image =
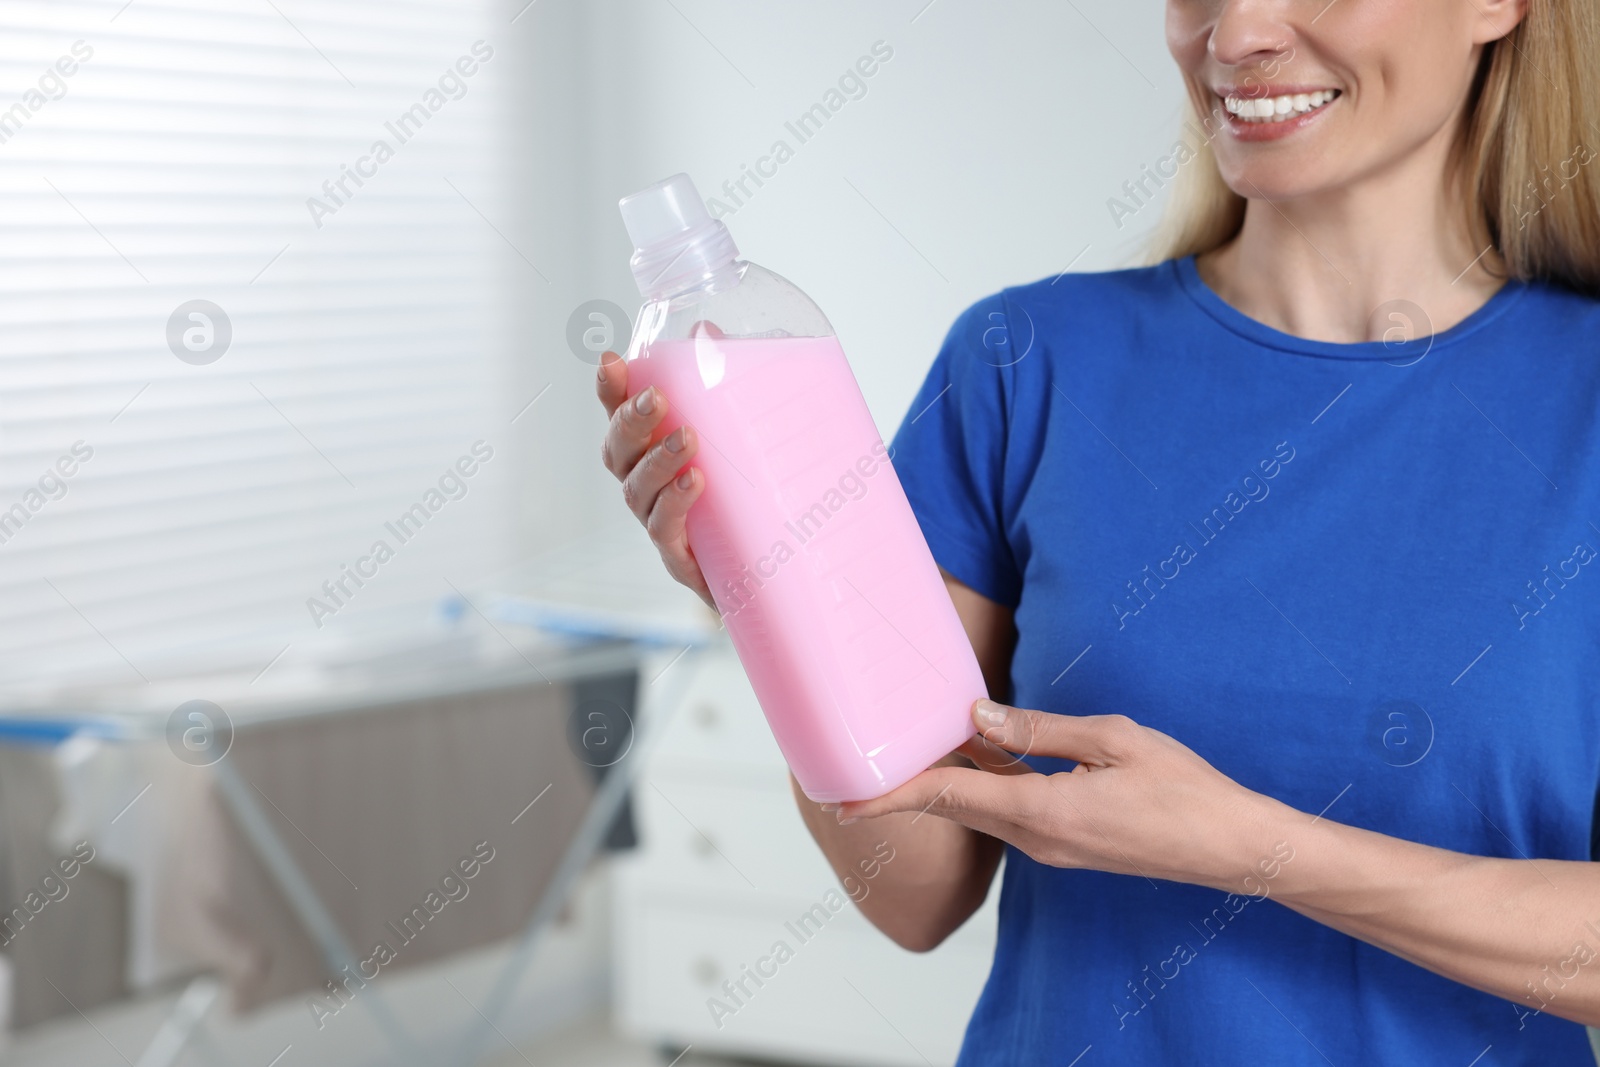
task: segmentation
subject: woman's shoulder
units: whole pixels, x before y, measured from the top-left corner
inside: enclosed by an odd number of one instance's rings
[[[978,303],[991,313],[998,310],[1017,323],[1017,330],[1030,323],[1049,336],[1062,337],[1090,335],[1106,341],[1142,323],[1167,322],[1196,310],[1184,293],[1179,260],[1166,260],[1156,264],[1099,271],[1066,271],[1002,289]]]
[[[1100,271],[1065,271],[1032,281],[1003,288],[988,299],[1017,307],[1042,310],[1088,305],[1106,309],[1156,303],[1170,297],[1178,281],[1176,260],[1167,260],[1156,264]]]
[[[1183,311],[1173,307],[1173,301],[1183,301],[1174,260],[1154,265],[1094,272],[1064,272],[996,290],[967,306],[956,319],[947,342],[956,352],[971,354],[990,366],[1008,366],[1020,363],[1025,355],[1041,347],[1051,348],[1064,341],[1092,339],[1102,344]]]
[[[1586,326],[1600,322],[1600,292],[1587,292],[1574,287],[1545,280],[1536,279],[1527,281],[1514,281],[1510,283],[1523,286],[1536,305],[1539,313],[1545,315],[1554,314],[1565,320]]]

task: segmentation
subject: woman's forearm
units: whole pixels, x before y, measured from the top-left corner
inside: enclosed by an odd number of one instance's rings
[[[1001,842],[938,816],[903,812],[840,826],[835,815],[804,795],[791,775],[791,783],[802,817],[836,874],[867,919],[898,944],[914,951],[927,951],[937,946],[975,912],[984,900],[1003,851]],[[892,859],[884,861],[886,845]]]
[[[1542,1012],[1600,1027],[1600,864],[1551,860],[1515,860],[1474,856],[1431,847],[1313,817],[1268,800],[1263,841],[1286,841],[1295,855],[1268,884],[1270,895],[1289,908],[1447,977],[1512,1001],[1520,1017]]]

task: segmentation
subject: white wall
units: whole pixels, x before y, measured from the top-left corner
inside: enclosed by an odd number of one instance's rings
[[[567,300],[549,303],[531,357],[561,398],[541,414],[540,451],[551,458],[551,502],[526,505],[563,521],[531,520],[542,537],[627,515],[595,456],[604,421],[592,398],[591,370],[565,350],[565,314],[586,298],[604,297],[635,311],[640,303],[626,264],[631,251],[615,208],[616,198],[677,171],[688,171],[709,199],[782,137],[796,152],[727,220],[742,253],[796,282],[818,301],[839,333],[882,433],[893,433],[952,319],[972,301],[1002,287],[1072,270],[1129,266],[1161,207],[1155,203],[1117,227],[1106,201],[1171,148],[1181,119],[1181,84],[1165,48],[1160,5],[1107,6],[1036,0],[997,5],[962,0],[743,4],[728,0],[587,0],[576,22],[570,5],[545,0],[532,9],[552,55],[583,55],[577,73],[557,63],[540,74],[536,108],[559,112],[568,147],[550,186],[576,190],[571,212],[543,223],[552,239],[575,241],[565,258],[576,268],[554,287]],[[895,53],[811,140],[801,144],[783,125],[811,106],[879,39]],[[579,33],[578,48],[557,38]]]

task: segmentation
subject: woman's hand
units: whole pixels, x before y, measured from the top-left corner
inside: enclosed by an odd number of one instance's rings
[[[715,605],[704,576],[688,544],[685,523],[687,512],[704,488],[704,475],[696,468],[683,466],[697,453],[698,443],[693,427],[686,424],[657,441],[653,438],[667,411],[667,398],[652,386],[630,400],[627,395],[627,365],[617,353],[603,352],[597,378],[597,393],[611,420],[601,448],[602,463],[620,480],[625,503],[645,527],[672,578],[695,592],[715,611]]]
[[[1039,862],[1058,867],[1083,868],[1233,889],[1270,848],[1271,800],[1237,785],[1176,739],[1119,715],[1068,716],[1008,707],[982,699],[974,705],[973,718],[982,733],[964,748],[982,770],[938,765],[881,798],[840,805],[841,823],[903,810],[937,815],[1009,842]],[[1019,755],[1056,756],[1078,762],[1073,771],[1041,775],[1020,762]]]

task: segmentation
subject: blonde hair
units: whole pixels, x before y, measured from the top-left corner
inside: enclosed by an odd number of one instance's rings
[[[1553,282],[1600,297],[1600,178],[1588,164],[1600,157],[1600,60],[1600,5],[1591,0],[1530,0],[1525,18],[1505,37],[1485,45],[1468,99],[1466,118],[1452,153],[1453,175],[1472,207],[1469,223],[1476,247],[1493,246],[1482,263],[1498,276]],[[1246,200],[1223,182],[1208,136],[1201,138],[1177,177],[1167,210],[1150,243],[1151,262],[1210,252],[1233,240],[1243,224]],[[1189,129],[1205,127],[1189,101]]]

